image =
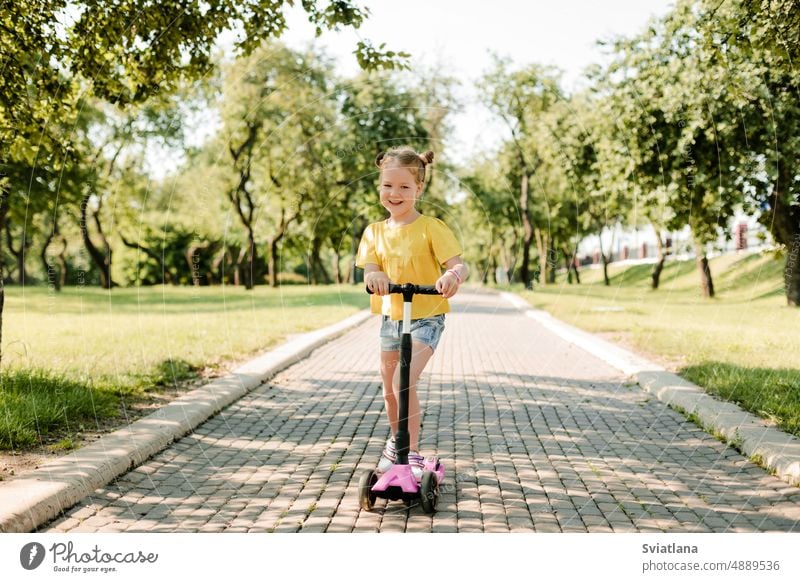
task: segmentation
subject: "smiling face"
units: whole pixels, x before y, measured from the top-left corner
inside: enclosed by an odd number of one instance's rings
[[[422,187],[416,180],[414,175],[408,168],[389,163],[382,169],[380,187],[380,202],[390,213],[393,220],[401,222],[408,220],[413,220],[417,213],[415,206],[416,201],[421,193]]]

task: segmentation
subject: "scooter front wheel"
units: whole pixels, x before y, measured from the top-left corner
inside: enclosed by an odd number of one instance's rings
[[[420,499],[421,505],[425,513],[431,514],[435,512],[436,503],[439,495],[439,491],[438,480],[436,474],[430,471],[425,471],[423,474],[420,485]]]
[[[374,471],[370,470],[362,474],[359,483],[359,503],[361,508],[368,511],[373,509],[377,497],[371,488],[377,483],[378,479]]]

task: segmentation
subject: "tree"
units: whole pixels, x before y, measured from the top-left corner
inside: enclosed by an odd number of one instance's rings
[[[735,161],[740,143],[737,138],[738,102],[727,93],[724,81],[727,75],[726,67],[709,59],[709,53],[698,34],[698,13],[690,2],[679,2],[673,11],[661,20],[653,22],[647,32],[616,44],[618,60],[611,72],[631,83],[639,101],[639,115],[645,119],[650,131],[657,127],[662,130],[645,143],[650,153],[639,158],[643,165],[635,174],[654,171],[654,155],[665,187],[647,190],[654,196],[667,195],[668,216],[665,221],[667,227],[674,231],[688,224],[693,236],[703,296],[714,297],[714,288],[707,255],[707,245],[716,242],[721,232],[727,233],[728,225],[742,197],[735,170]]]
[[[237,263],[239,269],[246,265],[244,284],[249,290],[254,284],[254,268],[257,263],[256,220],[261,215],[268,247],[268,269],[271,286],[278,286],[279,256],[280,245],[291,224],[301,219],[305,207],[313,199],[325,199],[333,185],[330,173],[314,171],[329,166],[336,158],[328,142],[332,136],[336,136],[332,65],[309,51],[302,53],[290,50],[278,44],[270,44],[234,64],[226,72],[225,95],[222,107],[223,128],[221,137],[224,142],[215,146],[224,149],[223,159],[230,163],[233,174],[226,191],[235,212],[248,236]]]
[[[490,272],[496,283],[501,283],[503,278],[497,276],[498,269],[502,269],[505,281],[511,281],[515,266],[518,242],[518,225],[520,221],[517,197],[503,170],[500,159],[486,154],[470,161],[460,175],[462,187],[467,193],[467,197],[463,205],[465,217],[464,221],[472,236],[470,248],[465,249],[465,259],[479,266],[483,284],[487,282]]]
[[[734,108],[724,121],[736,131],[735,167],[739,178],[737,186],[744,192],[744,204],[770,232],[774,240],[787,250],[784,268],[785,293],[788,306],[800,306],[800,185],[797,178],[798,153],[800,149],[800,73],[796,65],[800,52],[800,5],[796,0],[734,0],[720,4],[704,0],[697,4],[699,42],[703,47],[703,65],[725,71],[714,79]]]
[[[527,289],[533,284],[530,269],[530,250],[535,234],[531,208],[530,181],[539,168],[541,160],[532,137],[541,117],[561,96],[557,76],[553,70],[535,65],[530,65],[516,71],[510,70],[510,61],[495,56],[493,67],[483,78],[485,104],[499,116],[510,132],[511,138],[509,143],[516,159],[517,166],[514,173],[518,178],[520,216],[522,220],[522,250],[521,279]],[[540,249],[540,256],[546,256],[546,249]]]
[[[606,101],[598,94],[577,94],[553,107],[545,118],[550,147],[546,150],[551,172],[562,172],[565,180],[561,195],[557,197],[561,216],[553,223],[561,226],[561,244],[570,264],[574,264],[577,246],[587,233],[598,236],[605,285],[610,285],[608,266],[611,260],[613,244],[607,250],[603,248],[603,234],[606,229],[614,230],[617,224],[623,220],[636,195],[625,180],[620,180],[614,170],[628,154],[611,136],[611,123]]]
[[[130,0],[102,0],[87,7],[65,0],[2,0],[0,7],[0,65],[3,71],[0,87],[0,230],[4,231],[9,208],[22,203],[14,193],[23,192],[27,180],[15,181],[15,168],[49,168],[56,174],[69,163],[74,163],[70,130],[76,119],[81,96],[91,94],[118,105],[137,104],[175,89],[181,81],[200,78],[213,68],[211,50],[222,31],[232,29],[239,33],[235,48],[247,55],[265,39],[276,37],[287,28],[283,9],[294,2],[265,0],[243,3],[232,0],[209,0],[199,3],[141,3]],[[323,30],[343,26],[358,28],[369,13],[347,0],[322,5],[314,0],[303,1],[301,5],[320,35]],[[408,55],[373,47],[369,41],[362,41],[354,51],[361,66],[367,69],[403,67]],[[4,291],[0,276],[0,342]]]
[[[658,256],[651,275],[651,289],[658,289],[661,275],[669,251],[664,243],[663,235],[674,216],[670,200],[679,184],[673,182],[665,170],[671,155],[665,144],[678,142],[680,127],[667,122],[657,100],[659,86],[657,80],[645,76],[638,70],[640,53],[619,43],[616,48],[618,58],[607,71],[594,71],[595,90],[602,100],[605,125],[604,135],[606,156],[603,163],[604,179],[624,185],[632,202],[631,207],[634,214],[629,221],[635,224],[643,217],[652,227],[655,235]]]

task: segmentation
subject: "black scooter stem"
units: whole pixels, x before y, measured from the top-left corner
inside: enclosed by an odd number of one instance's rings
[[[412,352],[410,326],[410,320],[408,327],[404,318],[403,327],[403,332],[401,336],[400,365],[400,395],[398,415],[398,429],[395,439],[397,454],[396,464],[407,465],[410,442],[410,435],[408,431],[408,419],[410,372],[410,368]],[[403,294],[404,302],[404,314],[410,313],[410,305],[414,294],[440,295],[439,291],[432,285],[399,284],[389,283],[389,294],[399,293]],[[367,293],[373,293],[367,286]]]

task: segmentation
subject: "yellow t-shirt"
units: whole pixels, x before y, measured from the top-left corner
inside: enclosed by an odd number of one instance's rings
[[[387,275],[390,281],[397,284],[410,283],[433,286],[442,273],[442,266],[448,260],[462,253],[462,248],[455,236],[443,221],[425,215],[421,215],[408,225],[388,226],[388,220],[370,224],[362,234],[355,265],[363,269],[368,263],[377,264]],[[412,301],[412,320],[450,312],[448,300],[437,295],[414,295]],[[389,315],[392,320],[402,320],[402,294],[391,294],[383,297],[372,294],[370,300],[372,313]]]

